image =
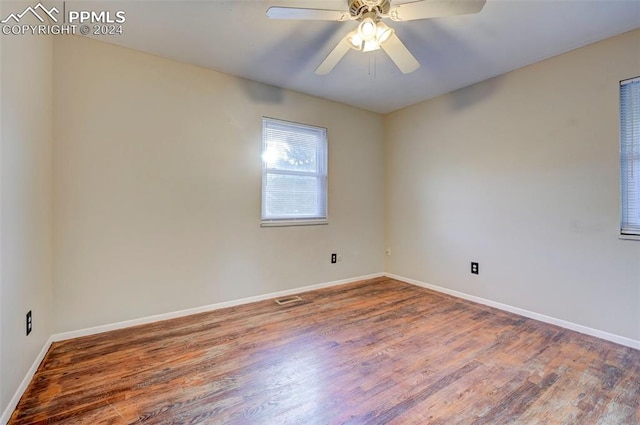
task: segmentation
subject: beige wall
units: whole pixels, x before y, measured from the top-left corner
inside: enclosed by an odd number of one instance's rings
[[[52,280],[51,276],[52,262],[51,246],[52,228],[51,222],[52,118],[52,38],[43,36],[1,36],[0,41],[0,87],[1,97],[0,120],[0,349],[0,414],[8,405],[15,392],[52,332]],[[33,314],[33,332],[27,337],[25,331],[25,315],[30,309]],[[11,9],[2,7],[0,16],[5,16],[4,10]]]
[[[386,117],[386,243],[393,251],[387,259],[386,271],[637,340],[640,340],[640,242],[619,240],[618,113],[618,81],[640,74],[640,30],[636,30],[393,113]],[[480,262],[480,275],[471,275],[469,270],[471,260]]]
[[[54,160],[55,332],[62,332],[383,271],[383,129],[380,115],[80,37],[56,37],[54,64],[55,109],[54,116]],[[275,117],[329,128],[329,226],[260,228],[261,176],[261,116]],[[329,253],[340,252],[344,261],[331,265]]]

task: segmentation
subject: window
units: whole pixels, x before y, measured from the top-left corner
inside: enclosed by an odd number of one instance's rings
[[[284,225],[327,224],[327,129],[267,118],[263,118],[263,137],[262,156],[263,162],[262,185],[262,226]]]
[[[632,79],[620,82],[620,134],[621,188],[621,236],[640,236],[640,77]]]

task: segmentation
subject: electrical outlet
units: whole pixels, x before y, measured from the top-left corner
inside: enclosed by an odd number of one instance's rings
[[[26,333],[27,337],[31,332],[32,330],[32,313],[30,310],[26,315]]]
[[[337,255],[336,253],[332,253],[331,256],[331,263],[334,264],[337,262]]]
[[[340,262],[342,261],[342,256],[340,255],[337,256],[337,261]]]
[[[474,274],[479,274],[479,263],[477,262],[471,262],[471,273]]]
[[[385,252],[387,256],[391,256],[391,248],[387,248]]]

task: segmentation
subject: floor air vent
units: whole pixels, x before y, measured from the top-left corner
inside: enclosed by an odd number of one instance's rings
[[[294,303],[304,301],[302,300],[304,299],[299,296],[293,296],[284,298],[278,299],[274,301],[279,305],[286,305]]]

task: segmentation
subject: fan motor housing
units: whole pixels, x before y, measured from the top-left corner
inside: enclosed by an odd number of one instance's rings
[[[352,16],[356,17],[361,16],[362,13],[369,11],[376,12],[376,14],[388,14],[390,9],[390,0],[349,0],[349,11]]]

